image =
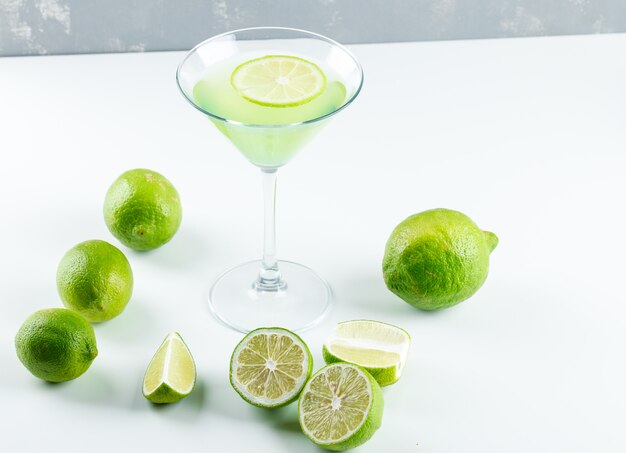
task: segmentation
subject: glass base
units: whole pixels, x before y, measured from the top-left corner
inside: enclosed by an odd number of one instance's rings
[[[262,261],[258,260],[245,263],[227,271],[218,277],[210,290],[208,304],[209,310],[223,324],[235,330],[245,333],[260,327],[282,327],[299,333],[316,325],[329,313],[331,306],[331,290],[327,283],[308,267],[288,261],[278,261],[278,267],[285,283],[281,289],[268,291],[257,289],[256,284]]]

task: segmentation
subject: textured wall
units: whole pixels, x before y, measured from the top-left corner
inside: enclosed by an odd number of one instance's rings
[[[269,0],[0,0],[0,55],[78,53],[186,49],[205,38],[230,29],[262,25],[280,25],[314,30],[346,43],[363,42],[427,40],[614,32],[626,31],[626,0]]]

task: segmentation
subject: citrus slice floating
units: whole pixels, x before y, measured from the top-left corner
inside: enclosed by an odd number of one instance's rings
[[[154,403],[172,403],[178,401],[187,396],[193,391],[196,379],[196,369],[192,355],[181,337],[176,331],[166,337],[149,364],[143,382],[143,394],[150,401]]]
[[[347,362],[358,365],[366,369],[377,381],[382,387],[397,382],[401,375],[409,351],[410,337],[408,333],[401,328],[381,322],[368,320],[354,320],[337,324],[333,333],[323,346],[323,356],[326,363]]]
[[[310,352],[306,344],[295,334],[285,329],[279,328],[260,328],[249,333],[237,346],[232,354],[230,368],[230,380],[233,387],[245,401],[256,406],[270,408],[282,406],[294,401],[300,394],[311,373],[313,362]]]
[[[384,402],[381,389],[374,378],[366,371],[358,366],[346,363],[336,363],[324,367],[309,380],[301,394],[299,402],[299,421],[304,434],[319,446],[327,449],[340,451],[356,447],[369,440],[381,425]]]
[[[304,104],[314,99],[322,93],[326,85],[326,78],[322,70],[315,64],[300,57],[280,55],[269,55],[263,57],[250,60],[236,67],[231,76],[231,84],[238,93],[246,99],[257,104],[274,107],[290,107]]]

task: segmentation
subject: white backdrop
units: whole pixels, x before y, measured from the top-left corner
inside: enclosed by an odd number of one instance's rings
[[[327,322],[303,334],[320,368],[322,343],[337,320],[372,318],[400,325],[412,334],[411,351],[402,380],[386,390],[383,426],[361,452],[625,452],[623,428],[626,417],[626,310],[623,287],[624,267],[625,120],[626,35],[353,46],[367,74],[362,95],[279,174],[278,215],[278,255],[310,265],[332,284],[336,306]],[[1,450],[6,452],[63,451],[227,451],[318,452],[298,429],[294,405],[272,413],[249,406],[229,387],[228,358],[241,336],[219,325],[209,315],[202,299],[211,280],[225,268],[260,255],[262,233],[260,176],[207,121],[184,101],[174,85],[174,71],[182,53],[145,54],[8,59],[0,60],[0,149],[3,157],[0,171],[2,259],[0,263],[0,350]],[[182,227],[171,243],[151,253],[135,253],[122,247],[133,267],[136,284],[133,298],[122,316],[95,328],[100,354],[86,374],[67,384],[50,385],[33,378],[16,359],[12,338],[25,318],[37,309],[61,305],[55,290],[55,269],[65,250],[90,237],[114,241],[102,220],[101,206],[106,189],[120,173],[136,166],[161,171],[180,191],[184,212]],[[434,207],[458,208],[500,238],[485,285],[473,298],[449,310],[427,313],[415,310],[386,290],[380,271],[385,242],[393,227],[407,215]],[[147,364],[168,331],[180,331],[197,360],[199,388],[188,399],[167,408],[152,407],[141,395],[141,381]]]

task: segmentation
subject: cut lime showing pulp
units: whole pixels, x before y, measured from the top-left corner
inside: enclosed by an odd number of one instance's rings
[[[301,105],[310,101],[322,93],[326,85],[326,78],[322,70],[315,64],[307,60],[295,56],[269,55],[263,57],[250,60],[236,67],[231,76],[231,83],[235,90],[247,100],[262,105],[276,107],[288,107]]]
[[[174,332],[169,334],[159,348],[148,366],[143,383],[143,394],[150,401],[154,403],[173,403],[189,395],[194,388],[196,377],[196,370],[194,361],[188,348],[178,333]]]
[[[249,333],[237,346],[232,354],[230,368],[230,380],[233,387],[245,401],[256,406],[270,408],[282,406],[288,404],[296,399],[302,390],[311,373],[313,362],[310,352],[306,344],[295,334],[285,329],[279,328],[260,328]]]
[[[366,369],[377,381],[382,386],[393,384],[400,378],[408,353],[410,341],[410,335],[401,328],[381,322],[368,320],[354,320],[337,324],[333,333],[323,346],[323,355],[326,363],[347,362],[358,365]]]
[[[301,394],[299,402],[299,421],[304,434],[319,446],[327,449],[341,451],[356,447],[370,439],[381,424],[384,403],[381,389],[374,378],[366,371],[358,366],[346,363],[336,363],[324,367],[309,380]]]

